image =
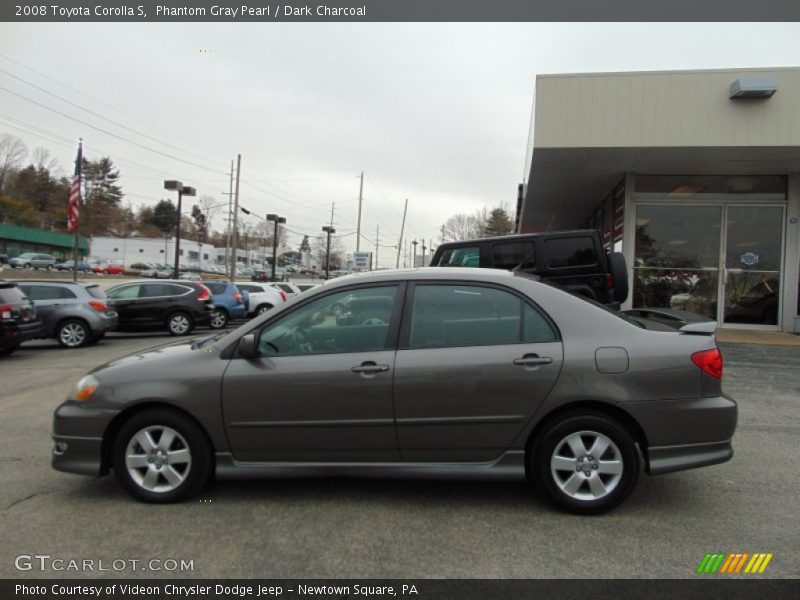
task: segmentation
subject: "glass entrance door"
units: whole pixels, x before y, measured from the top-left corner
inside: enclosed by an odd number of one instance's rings
[[[718,321],[727,324],[758,326],[770,329],[777,328],[779,317],[784,208],[780,206],[727,205],[725,209],[725,231],[723,249],[724,270],[721,285]]]

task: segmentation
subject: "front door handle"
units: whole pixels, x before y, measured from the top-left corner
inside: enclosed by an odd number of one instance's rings
[[[553,363],[553,358],[545,356],[541,357],[535,354],[527,354],[520,358],[514,359],[513,362],[514,365],[523,366],[533,366],[549,364]]]
[[[353,373],[372,374],[376,373],[389,371],[390,367],[387,365],[379,365],[372,361],[367,361],[358,366],[354,366],[350,369]]]

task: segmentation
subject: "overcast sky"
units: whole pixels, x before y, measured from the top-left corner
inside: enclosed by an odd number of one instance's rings
[[[410,199],[406,237],[436,238],[440,225],[452,214],[505,203],[513,210],[517,185],[522,179],[536,75],[547,73],[787,66],[800,66],[800,24],[76,24],[0,24],[0,69],[150,137],[138,134],[83,111],[0,71],[0,85],[127,140],[118,139],[0,90],[0,131],[20,136],[30,148],[45,146],[58,158],[63,173],[71,173],[78,137],[83,137],[89,158],[108,154],[120,168],[126,200],[136,206],[170,196],[161,190],[163,178],[177,178],[224,203],[230,159],[242,153],[241,205],[260,213],[274,212],[287,217],[289,230],[315,235],[330,218],[331,202],[336,202],[334,221],[347,247],[354,250],[359,172],[365,171],[363,234],[373,242],[379,224],[382,244],[397,243],[404,199]],[[390,266],[391,248],[381,248],[381,265]],[[222,229],[223,210],[212,221]],[[361,249],[373,250],[372,243],[362,239]]]

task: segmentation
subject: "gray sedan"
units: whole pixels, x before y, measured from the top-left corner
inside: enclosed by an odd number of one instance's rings
[[[340,278],[293,300],[227,334],[160,347],[107,363],[82,378],[55,413],[53,465],[58,470],[97,476],[113,470],[121,486],[136,499],[154,502],[178,501],[197,493],[211,478],[341,476],[530,480],[559,507],[578,513],[599,513],[615,507],[629,494],[641,470],[659,474],[729,461],[737,416],[736,403],[721,393],[722,359],[713,336],[713,323],[691,323],[678,330],[634,320],[522,275],[506,271],[436,268],[372,273]],[[329,307],[340,302],[345,309],[334,315]]]

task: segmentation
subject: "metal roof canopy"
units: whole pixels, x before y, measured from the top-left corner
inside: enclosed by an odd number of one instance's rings
[[[696,148],[673,147],[669,148],[551,148],[534,150],[529,182],[522,210],[521,232],[567,229],[576,227],[628,172],[643,175],[784,175],[796,171],[800,162],[800,147],[732,147]]]
[[[17,225],[0,223],[0,239],[11,241],[15,241],[33,244],[52,246],[69,249],[73,248],[74,244],[74,235],[69,233],[56,231],[50,231]],[[79,235],[79,249],[88,253],[89,247],[87,238]]]

